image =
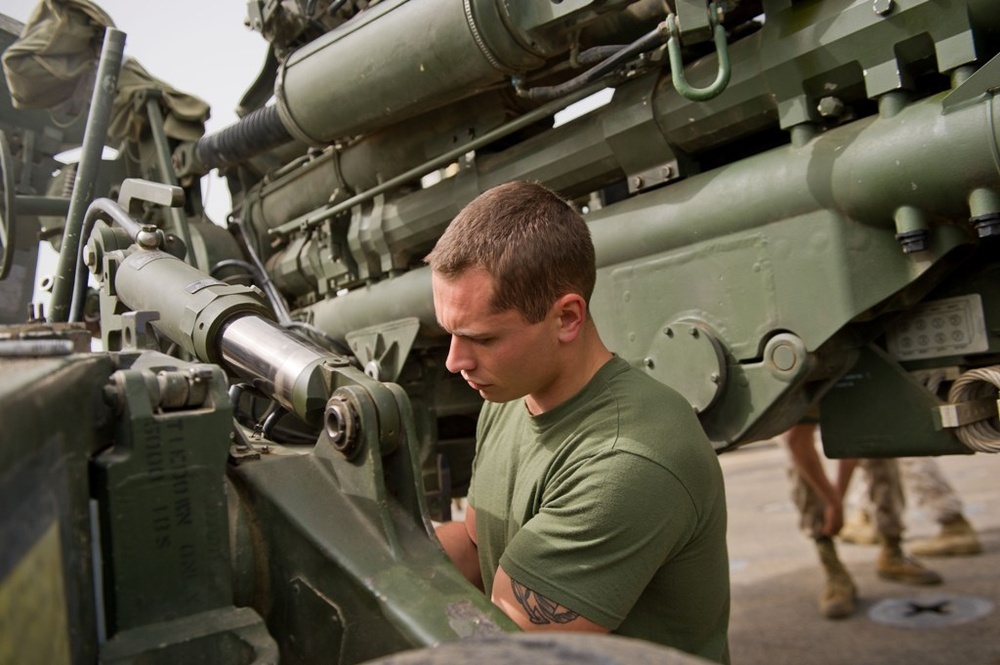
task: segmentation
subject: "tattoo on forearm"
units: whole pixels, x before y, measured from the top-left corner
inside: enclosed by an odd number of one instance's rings
[[[514,597],[525,611],[532,624],[541,625],[553,623],[564,624],[578,618],[579,614],[570,610],[547,598],[533,591],[515,580],[511,578],[511,586]]]

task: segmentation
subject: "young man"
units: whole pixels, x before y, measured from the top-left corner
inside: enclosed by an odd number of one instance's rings
[[[537,184],[514,182],[488,190],[459,212],[426,260],[431,265],[434,305],[439,323],[452,337],[446,367],[462,376],[486,401],[478,423],[477,448],[465,522],[442,524],[437,533],[447,553],[463,573],[525,630],[610,632],[654,641],[720,662],[728,662],[729,582],[724,488],[719,462],[690,405],[678,394],[612,354],[603,344],[588,308],[596,277],[594,249],[586,223],[564,200]]]

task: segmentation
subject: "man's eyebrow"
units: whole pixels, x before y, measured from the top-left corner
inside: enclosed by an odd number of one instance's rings
[[[450,330],[438,320],[437,323],[440,328],[450,335],[462,338],[475,340],[489,338],[492,334],[484,332],[475,332],[458,330],[454,331]]]
[[[466,339],[476,340],[489,338],[491,335],[490,333],[480,332],[472,332],[454,331],[450,331],[450,334],[454,336],[459,337]]]

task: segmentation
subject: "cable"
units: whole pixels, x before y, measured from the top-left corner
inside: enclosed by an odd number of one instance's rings
[[[1000,386],[1000,365],[970,370],[962,374],[951,386],[948,396],[949,403],[959,403],[988,398],[997,399]],[[963,444],[975,451],[996,453],[1000,451],[1000,432],[997,428],[998,418],[994,417],[977,421],[956,428],[956,435]]]
[[[669,36],[665,23],[661,23],[653,30],[629,45],[618,49],[612,55],[585,72],[563,83],[552,86],[545,86],[528,89],[521,87],[518,79],[514,80],[515,88],[518,96],[536,100],[548,100],[557,98],[574,91],[599,79],[610,72],[620,64],[636,56],[662,46],[667,40]],[[585,51],[581,58],[589,52]],[[596,53],[603,54],[603,50]]]

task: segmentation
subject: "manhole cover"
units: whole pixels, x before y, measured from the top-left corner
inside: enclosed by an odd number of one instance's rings
[[[943,595],[925,595],[914,598],[895,598],[882,600],[874,605],[868,612],[869,619],[877,622],[907,628],[931,628],[951,626],[977,620],[991,613],[994,608],[993,602],[983,598],[971,596]]]

